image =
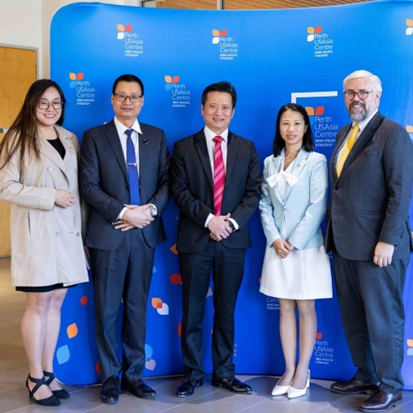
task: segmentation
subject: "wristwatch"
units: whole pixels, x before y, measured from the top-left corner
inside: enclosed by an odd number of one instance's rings
[[[157,209],[155,205],[151,205],[151,216],[155,217],[159,214],[158,213]]]

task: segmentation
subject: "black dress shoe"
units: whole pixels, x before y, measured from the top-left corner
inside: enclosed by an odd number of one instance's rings
[[[120,390],[119,387],[119,381],[118,377],[114,376],[111,376],[110,378],[106,380],[102,387],[100,394],[101,401],[104,403],[109,404],[114,404],[118,401],[119,397]]]
[[[216,387],[221,387],[226,389],[235,393],[239,393],[248,394],[252,393],[252,388],[248,385],[247,384],[240,381],[237,378],[234,377],[230,378],[226,378],[222,379],[214,378],[212,380],[212,385]]]
[[[186,378],[178,387],[176,392],[176,396],[179,397],[185,397],[189,396],[193,394],[196,387],[200,387],[204,384],[202,379],[198,379]]]
[[[336,381],[330,386],[330,390],[336,393],[343,394],[372,394],[378,390],[378,383],[375,384],[371,383],[366,383],[354,378],[348,381],[344,382]]]
[[[359,410],[366,412],[383,412],[389,409],[394,406],[396,406],[402,403],[402,393],[394,394],[388,393],[382,390],[378,390],[371,396],[359,405]]]
[[[156,391],[146,384],[144,382],[142,379],[138,379],[130,382],[128,381],[122,380],[121,385],[122,390],[127,391],[140,398],[145,398],[152,397],[156,395]]]

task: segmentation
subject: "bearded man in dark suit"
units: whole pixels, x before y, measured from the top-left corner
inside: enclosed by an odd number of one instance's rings
[[[354,364],[358,368],[355,377],[348,381],[332,383],[331,390],[342,394],[373,393],[370,397],[359,405],[360,410],[367,412],[384,411],[400,403],[402,399],[403,380],[401,375],[404,347],[404,310],[402,296],[407,266],[413,249],[412,236],[409,224],[409,207],[412,195],[413,175],[413,147],[408,134],[401,126],[383,116],[378,110],[382,91],[381,80],[367,70],[352,72],[344,81],[343,86],[346,107],[353,121],[338,132],[334,151],[330,162],[331,202],[329,207],[326,240],[326,249],[333,252],[333,259],[338,298],[345,333]]]

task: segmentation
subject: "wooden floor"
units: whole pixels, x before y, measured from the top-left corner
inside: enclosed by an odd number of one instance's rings
[[[265,413],[269,412],[284,413],[346,413],[355,412],[359,403],[364,400],[365,396],[342,396],[328,391],[331,381],[313,380],[306,396],[298,399],[290,400],[283,396],[271,399],[270,392],[278,378],[263,376],[237,376],[251,385],[254,391],[252,395],[237,395],[211,386],[211,377],[207,376],[203,387],[196,389],[194,396],[187,398],[177,398],[174,391],[183,378],[163,378],[146,380],[157,392],[157,396],[150,400],[137,399],[128,393],[122,394],[118,403],[112,406],[102,404],[99,397],[100,387],[66,387],[71,394],[70,400],[62,401],[61,406],[54,408],[46,408],[30,402],[24,384],[27,373],[27,366],[20,331],[20,322],[25,306],[25,294],[15,292],[10,283],[10,259],[0,259],[0,413],[47,412],[60,411],[58,412],[135,413],[185,413],[189,412],[204,413]],[[413,413],[413,392],[403,392],[403,405],[388,412],[394,413]]]

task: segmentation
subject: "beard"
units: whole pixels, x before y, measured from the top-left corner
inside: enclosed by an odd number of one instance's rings
[[[364,102],[356,101],[358,102],[353,102],[349,105],[348,110],[351,120],[352,120],[357,123],[364,121],[369,115],[369,111],[367,110],[366,105]]]

